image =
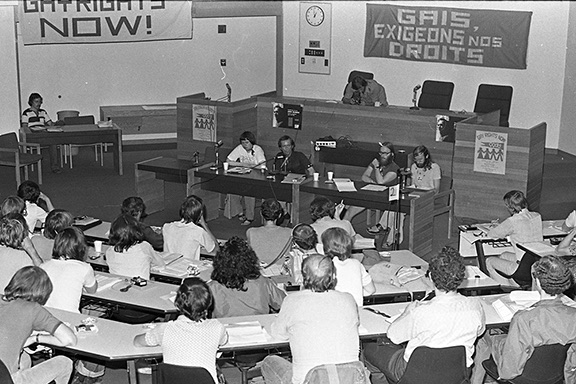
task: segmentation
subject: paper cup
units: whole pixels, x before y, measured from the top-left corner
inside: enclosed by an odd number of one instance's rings
[[[329,181],[333,180],[333,178],[334,172],[329,171],[328,173],[327,171],[327,177]]]
[[[319,173],[315,172],[314,174],[313,172],[313,179],[314,181],[318,181],[319,179]]]
[[[94,246],[96,253],[101,253],[102,251],[102,246],[103,242],[98,240],[97,240],[95,241],[94,242]]]
[[[377,101],[375,103],[375,107],[380,107],[381,106],[381,102]]]
[[[223,165],[223,167],[224,171],[228,171],[229,167],[229,163],[228,162],[224,162]]]

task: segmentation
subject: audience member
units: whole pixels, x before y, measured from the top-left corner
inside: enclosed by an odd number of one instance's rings
[[[41,108],[43,101],[43,99],[41,95],[37,93],[31,93],[28,100],[28,104],[30,107],[23,111],[21,118],[21,127],[25,128],[27,127],[32,131],[39,131],[44,130],[46,126],[52,126],[53,124],[47,112]],[[61,173],[60,161],[58,157],[57,145],[49,145],[50,157],[50,162],[53,173]]]
[[[433,162],[428,148],[423,145],[421,145],[414,148],[412,155],[413,155],[413,163],[411,166],[411,186],[419,189],[434,190],[437,194],[440,190],[441,170],[437,163]]]
[[[318,237],[315,231],[310,225],[302,223],[293,228],[292,235],[293,247],[289,254],[289,258],[287,261],[287,267],[290,271],[294,283],[300,285],[303,281],[301,266],[305,258],[312,254],[317,254]]]
[[[264,152],[260,146],[256,144],[256,139],[253,133],[249,131],[244,131],[239,138],[240,144],[231,151],[227,158],[227,162],[232,166],[237,166],[253,168],[255,167],[266,168],[266,160]],[[231,213],[231,217],[238,215],[242,225],[250,225],[254,219],[254,211],[256,198],[246,196],[242,197],[238,195],[228,195]],[[241,198],[244,203],[244,208],[242,207]]]
[[[334,227],[326,230],[321,237],[325,255],[332,258],[336,271],[337,282],[335,288],[337,291],[350,293],[354,298],[359,307],[363,307],[363,297],[375,293],[375,287],[371,277],[361,263],[357,259],[351,258],[353,239],[346,231],[341,228]]]
[[[342,101],[346,104],[374,106],[381,106],[386,107],[388,104],[386,94],[384,87],[375,80],[371,79],[365,79],[361,76],[358,75],[353,78],[351,82],[347,84]]]
[[[95,293],[97,289],[97,282],[91,265],[85,262],[87,247],[84,235],[78,228],[72,227],[68,227],[60,231],[55,237],[53,251],[53,259],[42,264],[41,268],[45,270],[52,282],[53,286],[52,293],[45,306],[66,310],[72,312],[79,312],[80,300],[83,291],[90,293]]]
[[[74,219],[71,213],[61,209],[53,209],[47,216],[45,222],[45,226],[42,234],[37,234],[32,236],[31,241],[43,261],[48,261],[52,259],[52,255],[54,243],[54,240],[59,232],[66,228],[70,227],[74,224]]]
[[[50,199],[45,194],[41,192],[38,184],[29,180],[25,180],[18,188],[18,196],[24,200],[26,205],[26,212],[25,216],[29,231],[32,233],[38,221],[44,223],[47,215],[47,211],[51,211],[54,207]],[[43,209],[38,205],[41,204],[40,199],[45,203],[47,210]]]
[[[277,260],[279,265],[283,263],[282,255],[288,248],[291,237],[291,229],[277,225],[276,221],[283,216],[284,211],[280,203],[274,199],[265,199],[261,206],[261,214],[265,225],[261,227],[249,228],[246,233],[248,243],[253,249],[262,264],[269,265]]]
[[[572,241],[576,235],[576,227],[570,230],[569,232],[556,247],[556,251],[557,255],[562,256],[576,256],[576,243]]]
[[[163,237],[161,231],[157,232],[151,227],[145,224],[143,221],[147,216],[146,210],[146,206],[142,198],[135,196],[126,198],[122,203],[121,208],[121,214],[126,214],[135,218],[141,225],[144,236],[144,240],[151,244],[154,249],[159,252],[163,251]]]
[[[212,279],[208,284],[214,297],[213,318],[265,314],[279,310],[286,294],[277,287],[275,283],[270,279],[261,275],[260,270],[260,264],[254,251],[246,241],[233,235],[217,253],[213,263]]]
[[[563,223],[562,228],[567,232],[576,227],[576,210],[573,210],[567,217]]]
[[[518,285],[513,279],[509,278],[517,269],[520,262],[525,252],[517,247],[517,243],[543,241],[542,222],[540,213],[528,211],[528,202],[523,192],[516,190],[512,190],[505,194],[503,200],[511,216],[504,221],[499,225],[491,229],[487,235],[493,238],[504,238],[509,237],[515,252],[505,252],[497,257],[490,257],[486,259],[486,266],[490,276],[500,284],[516,286]]]
[[[121,215],[111,223],[109,238],[110,247],[106,251],[106,258],[110,273],[130,277],[141,277],[145,279],[150,279],[150,269],[151,265],[162,267],[165,266],[165,262],[149,243],[144,241],[144,235],[140,226],[136,219],[128,215]]]
[[[64,346],[75,345],[77,341],[73,331],[47,311],[43,306],[52,292],[52,284],[48,276],[40,267],[28,266],[17,271],[4,290],[4,294],[0,303],[0,359],[7,367],[15,384],[45,384],[54,381],[55,384],[68,384],[72,370],[72,361],[64,356],[57,356],[31,366],[30,357],[21,351],[26,346],[36,343]]]
[[[200,260],[200,247],[202,247],[208,252],[218,251],[219,246],[217,240],[210,230],[205,220],[204,215],[205,207],[201,198],[194,195],[190,195],[185,199],[180,208],[179,213],[181,220],[164,224],[162,231],[164,239],[164,250],[168,252],[182,254],[186,258],[192,260]]]
[[[278,356],[270,355],[264,359],[261,368],[266,384],[301,384],[308,372],[314,367],[325,364],[339,364],[359,361],[359,336],[358,332],[359,322],[358,308],[351,294],[335,291],[336,279],[336,271],[330,256],[310,255],[303,261],[302,270],[305,290],[291,294],[285,299],[280,312],[272,324],[271,333],[273,337],[289,341],[292,357],[292,362]]]
[[[216,356],[219,346],[227,343],[227,335],[225,327],[216,319],[208,319],[213,300],[210,290],[205,282],[195,276],[183,280],[182,284],[178,289],[174,303],[180,314],[176,320],[158,324],[144,334],[137,335],[134,340],[134,345],[140,347],[161,345],[164,363],[183,366],[192,366],[204,368],[210,372],[215,383],[219,383],[216,367]]]
[[[466,367],[471,367],[473,362],[474,346],[476,340],[485,330],[485,315],[481,304],[478,299],[463,296],[458,293],[457,289],[465,278],[465,267],[462,258],[456,250],[450,247],[444,247],[441,252],[430,261],[429,272],[436,296],[428,302],[415,301],[410,303],[405,310],[389,327],[387,336],[374,343],[365,343],[364,354],[368,367],[372,372],[372,383],[386,383],[379,373],[383,372],[389,383],[397,383],[403,375],[412,352],[419,346],[442,348],[463,345],[466,350]],[[407,341],[407,345],[399,345]]]
[[[576,341],[576,308],[564,304],[562,293],[568,289],[573,283],[572,275],[561,260],[552,256],[544,256],[532,266],[532,272],[535,290],[540,293],[540,300],[528,308],[515,313],[510,323],[508,334],[491,336],[487,333],[478,341],[475,358],[475,366],[471,380],[471,384],[481,384],[484,380],[485,372],[481,363],[488,358],[491,354],[498,368],[499,377],[504,380],[510,380],[522,374],[525,365],[537,346],[553,344],[572,344],[569,350],[564,371],[566,383],[573,383],[576,379],[576,365],[575,361]]]
[[[339,218],[344,206],[342,203],[335,205],[335,203],[326,197],[322,196],[318,196],[311,202],[309,211],[313,222],[311,225],[318,237],[321,237],[323,232],[329,228],[336,227],[342,228],[351,236],[355,236],[356,233],[351,223],[347,220],[343,220]]]
[[[278,141],[278,147],[282,150],[275,156],[274,163],[274,171],[285,173],[307,174],[312,175],[315,171],[307,156],[300,152],[295,150],[295,142],[290,136],[284,135]]]
[[[0,218],[5,216],[11,213],[20,214],[23,218],[26,214],[26,206],[24,200],[17,196],[8,196],[2,203],[0,209]],[[40,263],[41,256],[40,256],[31,240],[27,235],[23,240],[21,246],[24,251],[29,255],[32,260],[36,260]]]
[[[0,270],[0,291],[4,289],[16,271],[26,266],[35,265],[40,265],[43,261],[38,257],[31,257],[27,252],[22,249],[22,245],[25,238],[27,238],[28,231],[25,219],[19,213],[12,213],[5,216],[0,219],[0,264],[2,267]]]

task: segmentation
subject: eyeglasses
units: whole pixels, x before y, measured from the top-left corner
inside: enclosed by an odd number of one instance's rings
[[[387,156],[393,153],[391,152],[384,152],[380,151],[379,154],[380,156],[384,156],[385,155]]]

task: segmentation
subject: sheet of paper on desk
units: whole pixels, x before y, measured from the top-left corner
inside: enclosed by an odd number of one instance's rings
[[[487,224],[478,224],[476,225],[479,230],[487,234],[491,229],[495,228],[498,224],[495,224],[489,223]]]
[[[258,342],[266,342],[267,338],[266,337],[267,333],[258,321],[251,321],[247,322],[235,323],[227,324],[226,327],[229,336],[228,340],[228,344],[242,344]]]
[[[343,178],[334,178],[333,180],[339,192],[356,192],[357,190],[355,187],[354,183],[349,179]]]
[[[115,284],[121,281],[122,279],[117,277],[101,275],[102,274],[96,274],[96,279],[98,283],[98,287],[97,291],[100,292],[111,287]]]
[[[387,190],[388,188],[387,186],[375,184],[368,184],[361,188],[362,190],[371,191],[381,192]]]
[[[530,242],[532,243],[527,243],[526,242],[525,247],[536,253],[540,255],[548,254],[552,254],[554,253],[556,248],[548,244],[541,242]]]
[[[251,169],[246,167],[235,167],[228,169],[227,173],[243,174],[250,173],[251,171]]]
[[[488,277],[476,266],[467,266],[465,267],[466,275],[466,279],[471,280],[477,279],[479,278],[483,278]]]

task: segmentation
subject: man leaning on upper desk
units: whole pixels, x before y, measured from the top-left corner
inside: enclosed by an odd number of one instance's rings
[[[369,106],[381,106],[386,107],[388,104],[385,90],[383,86],[376,81],[371,79],[365,79],[361,76],[355,76],[350,83],[347,84],[342,101],[346,104]]]
[[[576,342],[576,308],[565,305],[562,300],[562,293],[572,285],[572,276],[563,262],[558,258],[551,256],[546,256],[532,265],[533,286],[540,294],[540,300],[527,309],[518,311],[512,318],[508,334],[491,336],[486,334],[478,341],[476,350],[475,363],[471,384],[483,384],[485,373],[482,363],[491,353],[497,366],[500,378],[508,380],[522,374],[525,365],[536,347],[558,343],[564,345]],[[566,383],[575,383],[576,376],[576,345],[572,344],[568,352],[564,371]]]

